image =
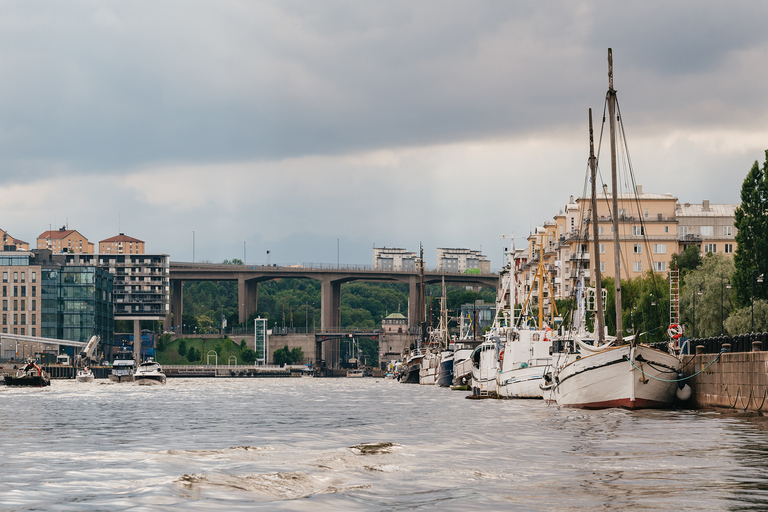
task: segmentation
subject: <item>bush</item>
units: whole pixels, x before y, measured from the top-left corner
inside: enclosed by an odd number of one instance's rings
[[[201,353],[201,352],[193,347],[190,347],[187,352],[187,358],[189,362],[195,362],[201,359],[202,354]]]
[[[171,334],[166,333],[161,336],[157,339],[156,348],[158,352],[166,351],[165,350],[171,341]]]
[[[245,350],[247,347],[246,342],[243,338],[240,343],[240,346],[241,350]]]

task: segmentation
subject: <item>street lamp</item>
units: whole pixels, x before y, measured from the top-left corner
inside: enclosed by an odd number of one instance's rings
[[[696,296],[699,295],[699,296],[703,295],[702,289],[701,285],[697,285],[698,289],[698,292],[696,291],[696,287],[694,287],[693,302],[693,320],[692,333],[691,337],[695,339],[696,338],[695,333],[695,306]]]
[[[728,282],[727,289],[731,289],[730,279],[726,277],[722,277],[721,280],[721,336],[725,335],[724,334],[724,305],[723,301],[724,295],[724,290],[723,286],[726,280]]]
[[[754,278],[758,270],[753,268],[752,273],[753,278],[751,282],[751,333],[755,332],[754,331],[754,286],[755,280]],[[762,283],[763,279],[764,274],[761,273],[757,278],[755,282]]]
[[[268,250],[266,251],[267,259],[267,265],[269,268],[270,264],[270,250]]]

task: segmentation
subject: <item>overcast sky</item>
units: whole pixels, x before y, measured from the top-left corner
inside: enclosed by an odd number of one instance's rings
[[[436,265],[436,247],[482,248],[497,269],[502,265],[503,233],[523,237],[583,191],[588,145],[587,112],[591,107],[599,124],[607,88],[607,48],[613,47],[615,82],[634,171],[645,192],[673,193],[682,202],[738,203],[741,183],[755,160],[763,161],[768,142],[768,2],[628,2],[400,1],[374,2],[315,0],[243,1],[19,1],[0,3],[0,228],[33,245],[40,232],[67,224],[95,243],[121,232],[145,241],[149,252],[170,254],[173,261],[191,261],[195,236],[195,260],[217,262],[245,255],[248,263],[279,263],[336,263],[337,255],[342,263],[371,264],[372,245],[424,250],[428,266]]]

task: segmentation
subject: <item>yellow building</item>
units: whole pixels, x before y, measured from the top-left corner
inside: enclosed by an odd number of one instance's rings
[[[88,241],[85,237],[75,230],[70,230],[65,227],[63,227],[58,230],[52,231],[44,231],[37,239],[37,249],[46,249],[50,250],[54,253],[71,253],[94,254],[94,244]]]
[[[0,252],[0,272],[2,276],[2,310],[1,327],[3,333],[31,336],[39,336],[41,332],[40,300],[41,296],[41,267],[37,265],[30,265],[31,252],[10,251],[8,252]],[[2,357],[9,357],[4,353]]]
[[[4,230],[0,229],[0,240],[2,240],[2,247],[0,250],[6,251],[10,251],[14,250],[19,251],[29,251],[29,243],[15,238],[10,235]]]
[[[99,242],[99,254],[145,254],[145,242],[120,233],[119,235],[103,240]]]

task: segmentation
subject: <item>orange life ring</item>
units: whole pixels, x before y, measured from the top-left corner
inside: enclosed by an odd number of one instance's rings
[[[503,362],[504,354],[504,350],[503,348],[499,354],[499,361]]]
[[[668,329],[668,334],[671,338],[676,340],[682,337],[683,333],[683,329],[681,325],[674,323],[676,324],[671,324]]]

